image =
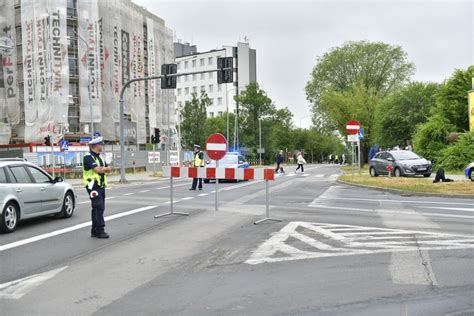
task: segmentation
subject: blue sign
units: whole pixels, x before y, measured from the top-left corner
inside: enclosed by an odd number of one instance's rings
[[[100,137],[101,135],[101,133],[99,132],[94,132],[93,135],[95,137]]]
[[[62,151],[67,151],[69,146],[69,142],[66,140],[62,140],[60,143],[60,147]]]
[[[81,143],[88,143],[91,139],[91,137],[81,137],[80,140]]]
[[[364,128],[360,128],[359,133],[359,139],[364,139],[365,133],[365,132]]]

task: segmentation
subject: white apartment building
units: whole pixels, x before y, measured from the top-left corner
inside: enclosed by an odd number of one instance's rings
[[[234,96],[244,89],[251,82],[256,80],[256,50],[250,48],[249,43],[239,43],[235,46],[223,46],[223,48],[200,53],[195,50],[180,49],[176,49],[177,45],[182,45],[185,49],[189,44],[175,43],[175,52],[182,51],[188,51],[188,55],[176,56],[176,62],[178,66],[178,73],[202,71],[205,70],[215,70],[217,66],[217,57],[234,57],[234,83],[222,84],[217,84],[217,73],[207,73],[183,76],[178,78],[176,93],[176,108],[178,112],[186,102],[192,98],[192,93],[196,93],[199,95],[201,91],[205,91],[213,103],[207,109],[208,116],[212,117],[224,115],[227,111],[231,112],[235,112],[236,108],[236,104],[234,100]]]

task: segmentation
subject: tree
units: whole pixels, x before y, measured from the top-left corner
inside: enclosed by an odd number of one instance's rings
[[[404,146],[412,143],[412,139],[418,124],[426,122],[429,117],[430,110],[436,103],[436,95],[439,85],[435,83],[412,82],[405,86],[399,89],[385,98],[378,109],[376,117],[376,142],[383,147],[392,147],[398,145]]]
[[[346,42],[342,46],[334,48],[317,59],[317,63],[312,72],[311,77],[305,88],[308,100],[312,103],[313,121],[320,128],[329,129],[341,118],[337,115],[343,114],[346,118],[353,114],[344,109],[335,112],[330,109],[331,104],[321,102],[326,92],[343,93],[361,86],[376,96],[382,98],[408,81],[409,77],[413,74],[415,66],[408,62],[406,54],[400,46],[393,46],[380,42],[356,41],[358,42]]]
[[[205,135],[209,136],[210,135],[214,133],[220,133],[225,136],[227,136],[227,114],[226,112],[221,116],[207,118],[206,122],[205,123]],[[235,117],[234,113],[229,113],[229,120],[230,124],[229,129],[229,138],[232,139],[232,136],[234,132],[234,123]]]
[[[460,135],[456,142],[445,149],[442,152],[439,159],[438,164],[442,167],[448,170],[461,170],[474,160],[474,132],[467,132]]]
[[[467,94],[471,87],[471,83],[474,73],[474,66],[471,66],[466,70],[457,69],[448,80],[445,81],[440,87],[437,94],[437,101],[436,105],[432,110],[432,115],[440,115],[446,118],[449,122],[455,126],[455,131],[461,132],[464,131],[469,130],[468,114],[468,103]]]
[[[257,82],[251,82],[239,96],[235,97],[235,101],[239,103],[239,115],[242,120],[242,125],[239,132],[239,138],[243,144],[249,147],[256,147],[259,142],[259,119],[267,117],[273,114],[275,110],[275,107],[272,101],[260,87]]]
[[[196,93],[193,93],[191,101],[186,101],[181,113],[182,120],[181,123],[181,128],[182,146],[186,149],[192,150],[194,144],[204,145],[207,137],[205,133],[205,128],[207,117],[206,109],[211,103],[211,101],[205,92],[201,92],[199,99]]]

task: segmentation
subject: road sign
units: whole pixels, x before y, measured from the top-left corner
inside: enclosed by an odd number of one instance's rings
[[[365,131],[364,128],[360,128],[358,135],[359,139],[364,139],[365,135]]]
[[[260,153],[263,154],[265,153],[265,148],[257,148],[257,153],[260,154]]]
[[[360,129],[360,124],[358,121],[354,120],[351,120],[346,123],[346,131],[347,135],[357,135]]]
[[[359,141],[359,137],[357,133],[356,135],[347,135],[347,140],[350,142],[357,142]]]
[[[62,140],[60,143],[60,147],[61,151],[68,151],[69,147],[69,142],[66,140]]]
[[[160,152],[148,152],[148,162],[149,164],[156,163],[160,163]]]
[[[207,138],[206,149],[207,153],[210,158],[217,161],[218,160],[222,159],[225,155],[227,151],[227,141],[225,137],[221,134],[220,133],[217,133],[210,135],[208,139]]]

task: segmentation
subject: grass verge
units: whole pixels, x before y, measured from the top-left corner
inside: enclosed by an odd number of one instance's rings
[[[467,180],[444,183],[432,183],[432,180],[421,178],[407,178],[403,177],[399,178],[383,176],[375,177],[371,177],[366,169],[362,171],[360,175],[352,170],[345,170],[346,174],[342,175],[339,180],[349,183],[382,188],[395,189],[412,192],[429,193],[451,195],[472,195],[474,198],[474,182],[469,181]]]

